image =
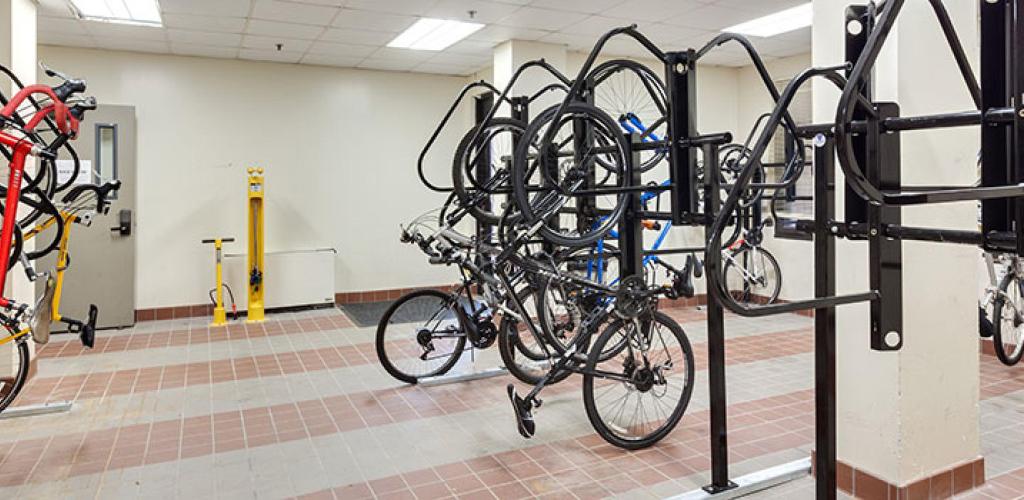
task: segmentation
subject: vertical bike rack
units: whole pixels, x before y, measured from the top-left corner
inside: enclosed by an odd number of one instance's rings
[[[417,384],[427,387],[491,378],[507,374],[507,368],[500,366],[465,373],[421,378]],[[495,103],[495,92],[487,91],[474,97],[474,114],[476,126],[485,123]],[[492,159],[488,151],[477,155],[476,177],[479,184],[484,185],[490,178],[490,166]],[[529,98],[525,97],[510,97],[512,118],[526,122],[529,114]],[[475,232],[478,241],[487,241],[492,239],[495,228],[474,218]],[[470,347],[470,361],[475,364],[475,348]],[[484,201],[486,209],[490,209],[491,199]],[[478,260],[486,257],[478,255]]]

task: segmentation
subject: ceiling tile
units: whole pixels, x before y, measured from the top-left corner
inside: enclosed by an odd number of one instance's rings
[[[592,15],[558,31],[570,34],[591,36],[595,41],[601,35],[615,28],[629,26],[636,21],[620,18],[613,18],[596,15]]]
[[[216,47],[186,43],[172,42],[170,46],[172,54],[182,55],[233,59],[238,56],[239,49],[228,47]]]
[[[270,37],[246,34],[242,37],[241,44],[242,48],[270,51],[277,51],[277,45],[281,43],[281,52],[297,52],[304,53],[311,45],[313,41],[296,39],[285,39],[278,37]]]
[[[40,32],[38,36],[38,41],[42,44],[90,48],[95,47],[95,41],[91,36],[85,35],[71,35],[53,32]]]
[[[128,39],[123,39],[107,38],[105,39],[96,39],[96,46],[100,48],[129,51],[160,53],[170,53],[169,44],[165,41],[138,40]]]
[[[364,58],[374,53],[378,48],[372,46],[325,42],[323,41],[316,41],[308,49],[308,53],[350,57]]]
[[[423,14],[428,17],[484,23],[492,23],[511,14],[522,7],[520,6],[482,0],[440,0],[431,8]],[[473,17],[469,16],[469,11],[474,11]]]
[[[491,42],[496,44],[502,42],[513,39],[526,40],[537,40],[549,34],[551,31],[546,31],[527,28],[496,25],[488,25],[467,38],[470,40]]]
[[[254,19],[249,21],[248,25],[245,31],[246,34],[260,35],[265,36],[312,40],[318,38],[324,30],[324,27],[299,24],[278,22]]]
[[[610,17],[619,17],[633,19],[640,21],[661,21],[667,18],[688,12],[706,5],[706,3],[698,0],[625,0],[601,13]]]
[[[320,38],[320,40],[343,43],[381,46],[386,44],[392,40],[397,34],[390,32],[361,30],[345,28],[329,28]]]
[[[442,52],[428,59],[429,62],[453,66],[481,66],[492,62],[492,58],[481,56],[465,54],[457,54]]]
[[[346,4],[347,8],[387,13],[420,16],[425,15],[437,2],[437,0],[349,0]]]
[[[716,31],[745,21],[751,18],[741,10],[736,8],[716,5],[707,5],[679,15],[667,17],[665,23]]]
[[[304,4],[274,0],[256,0],[251,17],[257,19],[324,26],[328,24],[340,10],[338,7]]]
[[[369,56],[368,59],[421,63],[428,60],[435,56],[438,52],[428,51],[424,51],[384,47],[378,49]]]
[[[737,21],[733,24],[737,24],[803,4],[807,3],[810,0],[760,0],[753,2],[746,0],[719,0],[714,4],[724,7],[736,8],[737,12],[736,15]]]
[[[595,37],[587,35],[578,35],[559,32],[555,32],[547,35],[539,40],[543,42],[566,45],[569,50],[578,51],[585,51],[589,52],[593,47],[596,41]]]
[[[40,0],[37,13],[42,16],[73,18],[75,17],[71,8],[66,0]]]
[[[168,28],[186,29],[200,31],[209,31],[231,33],[242,33],[245,27],[246,19],[242,17],[208,16],[199,16],[188,14],[177,14],[165,13],[163,16],[164,25]]]
[[[383,60],[368,58],[359,64],[357,67],[365,69],[371,69],[393,71],[411,71],[417,66],[421,64],[419,62]]]
[[[529,3],[530,6],[550,9],[593,14],[602,12],[612,7],[622,0],[534,0]]]
[[[470,54],[485,54],[489,57],[493,55],[493,49],[495,45],[493,42],[469,39],[464,39],[444,49],[444,52]]]
[[[587,17],[585,14],[551,10],[532,7],[524,7],[501,19],[498,23],[505,26],[520,27],[534,29],[555,31],[578,22]]]
[[[417,72],[454,76],[464,76],[472,74],[477,68],[472,66],[460,65],[451,65],[428,62],[415,67],[413,70]]]
[[[399,15],[358,10],[346,9],[342,9],[342,11],[336,16],[332,25],[335,27],[344,28],[374,30],[394,32],[397,33],[407,28],[416,21],[416,17],[407,15]]]
[[[251,0],[160,0],[161,10],[166,13],[176,13],[198,15],[226,16],[231,17],[245,17],[249,15],[252,3]]]
[[[84,22],[71,18],[65,18],[49,17],[39,16],[37,25],[39,33],[46,32],[54,32],[72,35],[84,35],[88,33],[82,24]]]
[[[270,50],[240,49],[238,58],[251,60],[290,63],[298,63],[303,57],[303,52],[291,52]]]
[[[167,38],[172,42],[202,45],[236,47],[241,43],[242,35],[238,34],[180,30],[174,29],[167,29]]]
[[[166,34],[164,29],[155,27],[88,21],[82,21],[83,27],[101,43],[103,39],[110,38],[157,41],[162,41],[166,40]]]
[[[300,62],[304,64],[311,64],[327,66],[348,67],[355,67],[366,58],[326,54],[319,54],[307,53]]]

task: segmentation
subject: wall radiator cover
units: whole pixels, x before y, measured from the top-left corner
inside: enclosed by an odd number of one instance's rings
[[[334,304],[335,284],[335,267],[336,251],[330,248],[322,249],[267,252],[265,256],[264,284],[265,288],[265,309],[330,304]],[[246,310],[248,279],[247,261],[246,254],[224,254],[224,281],[233,291],[239,312]],[[225,305],[230,309],[230,300],[225,291]]]

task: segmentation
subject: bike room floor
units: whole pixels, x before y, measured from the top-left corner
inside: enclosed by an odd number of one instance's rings
[[[59,335],[40,351],[39,371],[18,404],[73,400],[72,412],[5,420],[0,430],[0,498],[444,498],[600,497],[657,498],[686,492],[705,484],[709,475],[704,314],[689,307],[668,310],[685,328],[695,348],[698,380],[689,412],[669,438],[651,449],[631,453],[607,446],[591,429],[581,404],[578,383],[571,379],[545,392],[535,439],[520,439],[503,389],[508,377],[431,387],[401,385],[379,368],[373,349],[373,328],[357,328],[337,309],[272,315],[265,324],[208,330],[205,319],[144,322],[132,329],[102,332],[93,351],[83,351],[77,342]],[[729,432],[733,476],[809,456],[813,435],[811,319],[789,314],[767,322],[728,316]],[[983,355],[983,443],[988,485],[973,496],[1018,494],[1024,490],[1024,421],[1017,410],[1024,401],[1024,375]],[[808,478],[756,494],[757,498],[811,498],[814,482]],[[477,356],[477,368],[496,365],[496,349]]]

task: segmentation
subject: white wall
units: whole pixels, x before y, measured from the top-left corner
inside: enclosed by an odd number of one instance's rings
[[[445,198],[423,189],[415,174],[415,162],[422,146],[464,82],[464,78],[79,49],[42,46],[39,59],[68,73],[88,78],[90,91],[101,103],[135,105],[138,122],[138,219],[137,309],[203,303],[212,280],[212,250],[199,239],[222,235],[241,239],[226,252],[243,252],[246,234],[245,169],[251,165],[265,167],[267,180],[267,251],[323,247],[338,248],[336,286],[338,291],[372,290],[453,282],[452,271],[429,266],[417,249],[398,243],[398,224],[442,203]],[[449,183],[451,155],[467,124],[458,122],[441,138],[428,162],[431,178]]]

